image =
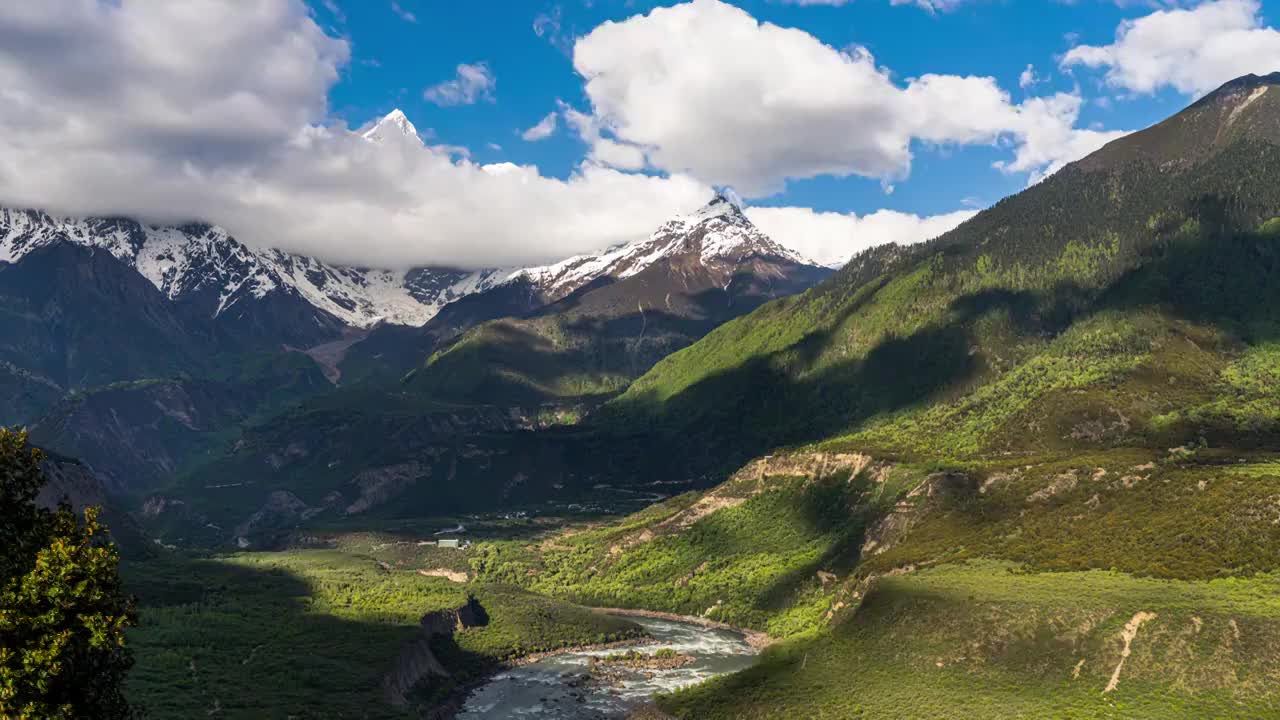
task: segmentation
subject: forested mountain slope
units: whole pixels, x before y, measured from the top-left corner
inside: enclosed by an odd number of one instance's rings
[[[466,402],[520,404],[587,399],[615,394],[660,359],[689,344],[727,320],[751,311],[768,300],[799,293],[831,273],[765,237],[733,202],[720,195],[699,212],[664,223],[648,240],[619,248],[597,260],[610,268],[562,299],[532,313],[490,322],[475,328],[436,355],[411,377],[408,387],[428,397]],[[586,270],[584,266],[543,271],[555,283],[571,282],[572,273]]]
[[[592,604],[658,608],[756,627],[784,639],[751,671],[660,700],[664,710],[679,718],[865,717],[870,718],[1271,718],[1280,713],[1280,609],[1274,601],[1280,576],[1280,467],[1274,450],[1280,437],[1280,183],[1280,76],[1237,80],[1153,129],[1122,139],[924,246],[868,251],[823,285],[727,324],[657,365],[607,408],[606,428],[654,437],[693,468],[713,468],[731,478],[710,491],[679,496],[613,525],[562,535],[538,544],[494,543],[478,549],[480,573]]]
[[[660,362],[609,407],[614,426],[664,433],[691,446],[713,445],[731,454],[730,464],[773,447],[811,443],[846,435],[885,451],[961,457],[987,452],[1121,442],[1166,443],[1218,432],[1256,444],[1276,428],[1239,415],[1270,401],[1263,381],[1276,329],[1277,216],[1280,212],[1280,131],[1267,119],[1280,114],[1280,90],[1260,79],[1230,84],[1159,127],[1120,140],[922,247],[870,250],[829,281],[802,296],[778,302],[720,328],[697,344]],[[1228,131],[1204,124],[1208,114],[1238,130],[1227,144],[1187,147],[1183,162],[1132,150],[1152,144],[1151,135],[1218,138]],[[1122,415],[1124,432],[1082,433],[1084,425],[1112,425]]]

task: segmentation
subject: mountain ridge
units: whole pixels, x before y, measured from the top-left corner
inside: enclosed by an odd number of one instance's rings
[[[662,360],[597,415],[600,436],[647,447],[687,477],[703,471],[713,488],[672,497],[620,521],[564,531],[534,546],[521,537],[478,548],[482,576],[590,604],[692,614],[763,630],[783,640],[748,671],[659,698],[661,709],[679,718],[851,717],[1008,718],[1041,717],[1273,717],[1280,706],[1280,607],[1230,597],[1274,597],[1280,562],[1276,497],[1280,497],[1280,284],[1280,105],[1272,76],[1238,80],[1155,126],[1113,143],[926,244],[870,249],[816,288],[723,324],[693,345]]]
[[[499,271],[466,271],[443,268],[416,268],[401,272],[339,266],[278,250],[255,250],[241,243],[221,227],[207,225],[149,226],[127,218],[58,218],[41,211],[0,209],[0,262],[16,263],[32,250],[61,241],[106,251],[135,269],[173,301],[209,291],[217,294],[205,302],[211,317],[217,317],[239,303],[248,304],[275,293],[295,294],[321,312],[351,327],[367,328],[378,323],[422,324],[452,299],[493,286]]]
[[[707,205],[693,213],[676,217],[662,224],[647,240],[622,245],[596,256],[578,256],[552,266],[527,270],[513,276],[537,286],[549,302],[525,315],[495,319],[470,330],[436,352],[406,379],[406,386],[432,397],[468,401],[501,402],[504,392],[523,404],[607,396],[622,390],[630,380],[672,352],[686,346],[716,326],[771,299],[803,291],[832,272],[777,244],[752,224],[736,203],[719,193]]]

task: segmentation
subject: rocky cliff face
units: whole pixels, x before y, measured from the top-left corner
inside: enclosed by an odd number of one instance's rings
[[[91,506],[100,508],[100,520],[106,527],[112,539],[116,543],[122,554],[132,558],[144,557],[152,552],[153,546],[136,522],[110,499],[103,482],[88,465],[73,459],[52,455],[44,461],[42,468],[47,479],[36,500],[38,506],[53,509],[66,502],[78,515]]]
[[[208,454],[218,432],[267,407],[323,392],[331,387],[319,369],[302,357],[281,355],[275,364],[259,363],[255,370],[235,373],[235,377],[225,380],[183,378],[114,383],[106,387],[75,393],[54,404],[31,428],[32,439],[43,446],[58,449],[89,463],[114,495],[144,495],[167,484],[187,461]]]
[[[383,680],[383,693],[389,703],[401,707],[408,704],[407,696],[416,687],[435,678],[448,678],[451,674],[438,659],[432,649],[432,643],[442,637],[451,638],[454,633],[472,627],[484,626],[488,624],[487,612],[475,598],[471,596],[467,603],[457,608],[429,613],[423,616],[419,635],[406,644]]]
[[[76,512],[81,512],[88,506],[102,506],[106,501],[106,491],[102,482],[86,465],[73,460],[55,457],[46,459],[42,467],[46,477],[46,483],[41,489],[36,501],[39,506],[51,509],[66,501]]]

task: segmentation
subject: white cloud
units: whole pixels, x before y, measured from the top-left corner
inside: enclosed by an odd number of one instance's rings
[[[105,3],[74,0],[50,0],[38,3],[0,3],[0,121],[3,125],[0,182],[7,186],[20,185],[19,172],[37,179],[54,167],[83,161],[86,171],[115,162],[116,150],[124,157],[118,172],[144,171],[146,165],[177,166],[190,163],[192,171],[237,164],[261,154],[326,112],[326,93],[349,58],[349,45],[324,33],[310,18],[301,2],[262,2],[251,11],[236,2],[168,3]]]
[[[248,9],[239,1],[188,3],[46,1],[41,3],[0,3],[0,206],[44,208],[64,214],[125,214],[156,222],[206,220],[224,225],[245,242],[311,254],[333,261],[393,267],[435,263],[486,266],[546,261],[644,236],[673,213],[693,210],[710,196],[709,187],[684,177],[660,178],[624,173],[587,162],[565,180],[542,176],[534,166],[471,163],[446,146],[425,146],[415,137],[393,134],[376,144],[329,120],[326,97],[349,53],[348,45],[319,29],[300,0],[265,0]]]
[[[992,78],[926,74],[900,87],[865,49],[836,50],[803,31],[760,22],[741,9],[716,0],[697,0],[598,27],[576,43],[574,65],[586,81],[586,93],[592,105],[590,129],[582,136],[594,145],[597,159],[625,155],[616,146],[630,147],[624,167],[636,167],[640,158],[648,167],[691,175],[711,184],[732,186],[756,198],[779,191],[789,178],[860,175],[891,182],[909,175],[914,141],[936,144],[988,144],[1011,139],[1016,158],[1002,167],[1041,174],[1079,157],[1072,153],[1091,143],[1092,135],[1077,137],[1078,96],[1062,95],[1041,99],[1066,112],[1047,113],[1030,100],[1016,106]],[[586,123],[569,121],[581,130]],[[1026,148],[1034,137],[1037,148]]]
[[[301,0],[260,0],[249,9],[237,0],[172,3],[49,0],[39,3],[0,3],[0,205],[74,214],[125,214],[156,222],[203,220],[222,224],[248,243],[310,254],[332,261],[390,267],[426,264],[503,265],[543,262],[645,236],[671,214],[693,210],[710,196],[710,182],[758,188],[823,173],[898,178],[910,167],[910,143],[990,143],[1006,137],[1014,148],[1008,172],[1036,172],[1054,168],[1101,138],[1073,127],[1080,99],[1066,94],[1015,105],[990,78],[923,76],[900,87],[863,51],[838,52],[800,31],[759,24],[741,11],[707,0],[650,15],[671,23],[674,46],[654,39],[644,17],[601,27],[575,57],[588,79],[589,114],[561,104],[557,112],[591,147],[590,154],[568,179],[547,178],[534,166],[474,163],[463,149],[394,133],[372,143],[331,118],[326,98],[351,54],[348,42],[324,33]],[[945,230],[940,220],[889,213],[831,216],[793,208],[752,211],[778,240],[825,258],[888,240],[909,241]],[[435,95],[446,103],[492,98],[493,75],[482,65],[464,65]],[[603,43],[611,37],[654,73],[652,85]],[[670,177],[626,172],[653,166],[672,171]],[[835,229],[818,233],[819,220]]]
[[[558,49],[566,54],[571,53],[574,39],[572,32],[565,30],[563,26],[562,9],[558,4],[549,11],[542,13],[535,17],[532,27],[534,32],[537,36],[545,39]]]
[[[1218,0],[1203,3],[1193,8],[1161,10],[1140,18],[1123,22],[1117,30],[1115,43],[1103,46],[1082,45],[1071,49],[1061,59],[1062,67],[1106,68],[1105,80],[1110,86],[1141,94],[1151,94],[1167,86],[1189,95],[1207,92],[1234,78],[1251,73],[1266,74],[1280,69],[1280,32],[1264,25],[1258,0]]]
[[[329,12],[332,17],[339,23],[346,23],[346,16],[341,7],[337,4],[336,0],[322,0],[322,4]]]
[[[794,207],[750,207],[747,211],[748,218],[774,240],[796,250],[825,265],[841,266],[854,254],[868,248],[888,243],[907,245],[931,239],[947,232],[975,215],[978,210],[963,210],[928,217],[888,210],[881,210],[861,216],[852,213],[818,212],[808,208]]]
[[[568,124],[574,128],[582,139],[589,147],[588,161],[619,169],[635,171],[645,169],[646,159],[643,151],[632,145],[617,142],[601,136],[599,124],[594,116],[581,112],[560,100],[560,108]]]
[[[558,114],[553,111],[546,116],[536,124],[521,133],[522,139],[529,142],[534,142],[546,139],[552,136],[556,132],[558,121]]]
[[[496,78],[485,62],[471,64],[459,64],[456,69],[456,77],[427,88],[424,92],[424,99],[441,106],[470,105],[482,100],[493,102],[493,91],[496,86]]]
[[[418,19],[414,13],[406,9],[398,2],[392,0],[390,6],[394,14],[395,14],[403,20],[410,23],[417,23]]]
[[[912,5],[932,12],[947,11],[952,10],[968,0],[891,0],[891,4],[895,6],[904,5]],[[786,3],[804,6],[841,6],[852,3],[854,0],[781,0]]]
[[[943,12],[952,10],[968,0],[891,0],[891,5],[913,5],[932,12]]]
[[[1019,77],[1019,86],[1023,89],[1027,89],[1041,82],[1041,78],[1038,77],[1032,64],[1028,64]]]
[[[1016,123],[1021,126],[1016,131],[1022,140],[1012,161],[996,163],[996,167],[1007,173],[1028,173],[1033,184],[1056,172],[1070,162],[1086,156],[1110,142],[1126,135],[1127,131],[1112,131],[1073,128],[1083,101],[1078,95],[1058,94],[1051,96],[1027,99],[1021,106]]]

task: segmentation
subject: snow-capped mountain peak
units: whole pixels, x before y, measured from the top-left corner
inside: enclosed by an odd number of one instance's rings
[[[511,278],[524,278],[538,287],[549,300],[559,299],[602,277],[625,278],[639,273],[660,261],[680,257],[695,259],[705,267],[724,270],[755,256],[776,258],[805,265],[817,265],[799,254],[775,242],[749,221],[736,197],[726,193],[718,193],[709,203],[693,213],[676,217],[666,222],[645,240],[615,246],[597,254],[578,255],[551,265],[523,269],[514,273]]]
[[[386,115],[360,135],[367,140],[378,142],[394,137],[407,137],[421,142],[421,137],[413,124],[401,110],[397,108]]]
[[[474,271],[436,268],[395,271],[339,266],[273,249],[255,249],[242,244],[222,228],[207,225],[149,226],[124,218],[60,218],[41,211],[0,209],[0,263],[15,263],[31,252],[61,241],[107,252],[134,269],[170,299],[199,305],[213,316],[243,316],[253,302],[271,298],[296,298],[349,326],[365,328],[381,323],[422,326],[445,305],[464,296],[514,282],[527,282],[541,302],[553,302],[604,276],[623,280],[665,260],[679,266],[682,272],[700,269],[727,278],[757,257],[808,265],[816,264],[778,244],[754,226],[731,195],[719,194],[695,213],[672,218],[644,240],[618,245],[597,253],[578,255],[550,265],[520,269]],[[390,131],[417,138],[413,125],[396,110],[363,134],[375,143],[392,136]]]
[[[739,217],[746,220],[742,202],[737,196],[727,191],[721,191],[716,194],[711,201],[689,217],[704,219],[709,219],[717,217]]]
[[[224,229],[209,225],[151,226],[120,218],[58,218],[43,212],[0,209],[0,262],[17,263],[30,252],[61,242],[106,251],[138,272],[173,301],[198,301],[215,317],[240,309],[247,300],[260,300],[274,293],[296,294],[312,306],[353,327],[367,327],[383,322],[416,326],[424,324],[446,304],[462,296],[498,285],[507,275],[488,270],[472,271],[430,268],[396,271],[336,266],[311,258],[272,249],[256,250],[239,242]]]

